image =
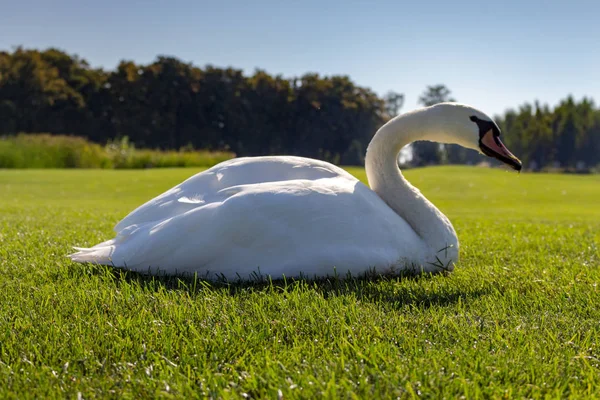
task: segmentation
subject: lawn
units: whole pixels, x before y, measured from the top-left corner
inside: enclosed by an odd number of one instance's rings
[[[191,280],[154,279],[105,267],[75,264],[66,259],[72,245],[88,246],[112,237],[112,226],[135,207],[196,172],[192,169],[124,170],[0,170],[0,398],[127,398],[160,397],[266,398],[391,398],[395,397],[452,398],[529,398],[600,397],[600,176],[537,175],[464,167],[445,167],[405,171],[405,175],[453,221],[461,242],[461,259],[453,275],[415,278],[311,282],[301,281],[223,285]],[[364,170],[351,168],[351,172],[365,181]]]

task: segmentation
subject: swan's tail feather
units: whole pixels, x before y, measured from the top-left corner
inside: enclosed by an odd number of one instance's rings
[[[87,263],[91,263],[105,265],[114,265],[112,259],[112,255],[115,249],[114,246],[109,245],[107,246],[95,246],[91,248],[85,248],[75,247],[73,248],[78,251],[67,256],[74,262]]]

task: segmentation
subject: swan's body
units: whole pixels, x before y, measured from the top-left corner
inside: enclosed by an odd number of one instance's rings
[[[367,187],[342,169],[321,161],[295,157],[255,157],[229,160],[194,176],[134,211],[116,226],[117,238],[76,255],[86,261],[109,263],[139,271],[146,271],[151,267],[170,272],[197,272],[201,275],[221,274],[230,279],[240,275],[243,279],[253,272],[276,276],[287,276],[332,274],[361,273],[369,266],[387,270],[403,262],[421,263],[428,253],[426,246],[410,226]]]
[[[70,255],[74,261],[107,264],[142,272],[175,274],[194,273],[207,278],[247,279],[256,274],[275,278],[301,276],[310,277],[358,275],[371,271],[378,273],[400,272],[407,269],[432,272],[451,270],[458,256],[458,240],[449,220],[404,179],[397,167],[396,158],[401,147],[418,137],[428,139],[427,135],[441,135],[445,116],[432,107],[396,118],[380,129],[369,146],[366,159],[366,168],[371,189],[342,169],[326,162],[306,158],[281,156],[240,158],[227,161],[194,176],[136,209],[115,226],[116,238]],[[484,114],[468,107],[469,113]]]

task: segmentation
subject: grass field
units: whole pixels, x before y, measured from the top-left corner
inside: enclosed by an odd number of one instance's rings
[[[127,398],[160,397],[268,398],[391,398],[395,397],[452,398],[579,398],[600,397],[600,176],[535,175],[462,167],[451,167],[405,171],[405,175],[453,221],[461,242],[461,261],[451,276],[393,279],[229,285],[174,279],[154,279],[95,266],[71,263],[65,256],[73,245],[88,246],[112,237],[112,226],[135,207],[197,171],[190,169],[121,171],[107,170],[0,170],[0,398]],[[350,169],[358,178],[365,179],[362,169]]]

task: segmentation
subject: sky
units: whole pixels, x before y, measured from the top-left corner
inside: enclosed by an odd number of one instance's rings
[[[428,85],[445,84],[457,100],[475,106],[491,116],[536,100],[553,106],[570,94],[578,99],[584,96],[600,101],[600,1],[470,1],[434,0],[430,1],[276,0],[235,1],[229,0],[128,1],[124,0],[0,0],[0,50],[11,50],[16,46],[40,49],[55,47],[84,58],[93,66],[114,69],[122,59],[143,63],[153,62],[157,55],[173,56],[201,67],[208,64],[221,67],[232,66],[251,74],[257,67],[273,74],[291,77],[314,71],[324,75],[348,75],[358,85],[368,87],[381,95],[390,90],[405,94],[406,101],[402,111],[418,108],[418,98]]]

